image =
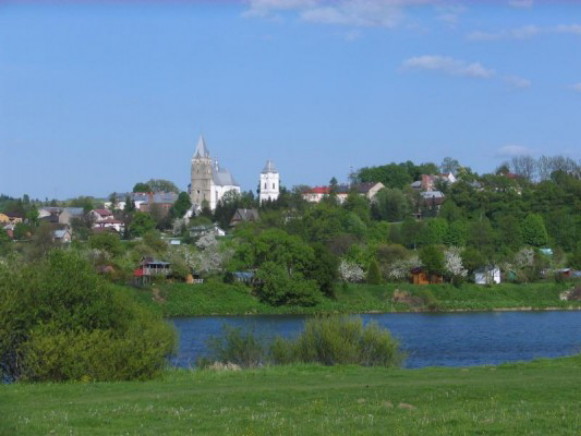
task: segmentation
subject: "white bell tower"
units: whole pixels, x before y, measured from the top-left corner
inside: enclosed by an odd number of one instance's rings
[[[277,170],[272,162],[268,160],[265,166],[260,175],[260,191],[259,200],[261,204],[265,201],[276,201],[279,195],[280,189],[279,182],[280,184],[280,176]]]

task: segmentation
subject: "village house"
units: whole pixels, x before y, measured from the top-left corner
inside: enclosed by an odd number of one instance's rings
[[[364,183],[353,185],[342,184],[337,186],[335,190],[335,194],[338,202],[341,204],[345,202],[350,192],[354,192],[372,201],[378,192],[386,186],[379,182],[371,182],[369,183]],[[319,203],[326,197],[333,193],[332,187],[328,186],[316,186],[316,187],[306,190],[302,193],[303,200],[313,203]]]

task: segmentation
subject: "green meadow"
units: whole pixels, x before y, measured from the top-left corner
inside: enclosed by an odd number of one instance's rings
[[[575,287],[574,283],[563,283],[547,282],[527,284],[506,283],[492,286],[482,286],[466,283],[458,287],[448,284],[421,286],[404,283],[393,283],[377,285],[361,284],[337,284],[336,289],[336,299],[324,298],[319,304],[309,307],[278,306],[274,307],[261,302],[254,296],[250,288],[241,284],[227,284],[211,281],[201,285],[190,285],[178,283],[157,284],[151,287],[134,291],[140,301],[167,317],[178,317],[204,315],[282,314],[345,313],[431,311],[483,311],[501,309],[521,309],[573,308],[581,309],[581,301],[560,301],[559,295],[562,291]],[[409,302],[396,302],[393,298],[396,291],[405,292],[411,297]]]
[[[167,370],[162,378],[146,382],[6,384],[0,386],[0,434],[13,435],[65,434],[82,435],[128,435],[171,434],[304,435],[369,434],[386,435],[437,434],[578,435],[581,430],[581,355],[573,357],[524,363],[464,368],[389,369],[348,366],[327,367],[314,365],[294,365],[238,371],[184,370]]]

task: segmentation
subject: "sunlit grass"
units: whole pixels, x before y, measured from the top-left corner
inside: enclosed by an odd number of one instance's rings
[[[249,434],[496,434],[577,434],[581,426],[581,356],[569,358],[536,361],[528,364],[509,364],[496,367],[447,368],[430,368],[419,370],[364,368],[352,366],[326,367],[311,365],[287,366],[228,372],[172,370],[165,373],[162,379],[146,382],[43,384],[17,384],[0,386],[0,434],[7,434]]]

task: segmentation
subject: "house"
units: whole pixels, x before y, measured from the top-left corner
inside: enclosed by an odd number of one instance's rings
[[[113,214],[110,210],[106,209],[94,209],[89,212],[89,217],[95,222],[99,222],[109,220],[114,218]]]
[[[379,191],[385,187],[381,182],[370,182],[368,183],[364,183],[353,185],[342,184],[337,186],[334,192],[339,203],[344,203],[350,193],[353,192],[365,197],[371,201]],[[332,193],[333,191],[332,187],[328,186],[317,186],[303,192],[302,196],[304,200],[313,203],[319,203],[324,198]]]
[[[98,232],[105,231],[114,231],[120,234],[125,231],[125,224],[123,221],[114,219],[115,218],[107,219],[93,223],[92,228],[93,230]]]
[[[428,192],[436,190],[436,184],[439,182],[443,182],[447,184],[452,184],[457,182],[457,178],[455,177],[453,173],[444,173],[442,174],[433,175],[429,174],[422,174],[421,179],[413,182],[411,186],[414,190],[421,191],[428,191]]]
[[[474,275],[474,280],[475,284],[485,285],[490,284],[501,284],[501,273],[500,269],[496,266],[487,266],[475,270]]]
[[[22,223],[23,219],[20,215],[11,213],[0,213],[0,224],[9,224],[7,223],[13,224]]]
[[[313,203],[319,203],[323,198],[331,193],[330,187],[325,186],[317,186],[303,192],[302,196],[305,201]]]
[[[135,193],[133,197],[136,208],[137,209],[143,212],[151,212],[154,208],[158,208],[164,216],[168,214],[170,209],[177,200],[178,194],[171,192],[157,192],[155,193],[151,192],[149,193]]]
[[[442,275],[433,274],[429,274],[421,267],[416,267],[411,270],[411,278],[410,280],[412,284],[417,285],[438,284],[444,282]]]
[[[257,209],[248,209],[238,208],[234,214],[230,222],[230,226],[233,227],[243,222],[254,222],[259,220],[259,215]]]
[[[72,235],[70,230],[66,229],[62,229],[60,230],[54,230],[53,233],[53,238],[54,242],[63,243],[70,243],[72,240]]]
[[[59,224],[59,217],[63,209],[59,207],[44,207],[38,210],[39,214],[38,217],[40,222],[47,222],[53,224]]]
[[[63,207],[59,215],[59,224],[69,226],[73,219],[83,219],[85,215],[83,207]]]
[[[159,260],[152,257],[144,257],[141,261],[138,268],[134,270],[134,277],[140,277],[163,276],[167,276],[171,273],[170,263]]]
[[[226,232],[222,229],[215,223],[214,224],[202,225],[196,226],[189,229],[189,233],[191,237],[195,238],[207,235],[212,234],[217,237],[225,236]]]

